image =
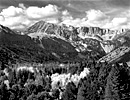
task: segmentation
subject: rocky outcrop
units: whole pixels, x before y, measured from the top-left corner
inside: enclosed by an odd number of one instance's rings
[[[51,35],[49,36],[54,36],[58,37],[63,38],[66,40],[70,40],[76,38],[77,38],[77,32],[76,28],[72,27],[73,26],[68,27],[65,25],[58,25],[50,23],[47,23],[43,21],[42,21],[35,23],[35,24],[30,27],[29,27],[27,31],[25,31],[26,34],[30,34],[35,33],[35,37],[39,36],[42,37],[46,35],[48,36]]]
[[[82,34],[83,36],[90,35],[97,35],[98,34],[102,36],[103,35],[111,33],[110,32],[110,30],[108,29],[102,29],[98,27],[79,27],[78,30],[78,32]]]
[[[26,35],[16,34],[18,33],[14,32],[10,29],[6,27],[2,26],[1,25],[0,32],[0,47],[3,47],[0,49],[0,53],[1,57],[0,62],[4,60],[2,59],[8,59],[8,55],[14,55],[14,53],[16,57],[15,58],[19,60],[17,61],[37,62],[52,61],[59,61],[68,60],[76,58],[77,54],[77,52],[73,46],[68,42],[62,39],[54,37],[46,37],[41,39],[37,38],[31,38],[30,36]],[[4,50],[7,54],[6,56],[4,56],[4,54]],[[9,56],[13,59],[15,59],[11,56]],[[9,51],[11,52],[8,52]]]
[[[119,61],[125,62],[130,61],[125,57],[124,57],[126,54],[130,59],[130,55],[127,55],[130,51],[130,47],[124,46],[122,46],[118,48],[111,52],[105,56],[98,60],[98,62],[108,62],[108,63],[121,62]],[[124,58],[125,58],[125,59],[124,60]]]
[[[121,34],[116,36],[112,41],[110,46],[113,46],[112,49],[108,54],[100,59],[99,60],[98,62],[105,62],[105,61],[109,63],[118,62],[125,62],[130,61],[129,58],[130,60],[130,53],[129,55],[130,51],[130,31],[126,31],[128,32],[125,32]],[[109,46],[108,50],[110,50],[111,49]]]
[[[111,52],[116,46],[114,45],[116,44],[112,44],[108,42],[108,41],[112,41],[113,38],[118,35],[118,33],[127,31],[123,29],[119,31],[115,31],[107,29],[103,29],[98,27],[81,27],[67,26],[64,24],[60,25],[49,23],[42,21],[40,21],[36,23],[30,27],[28,29],[25,33],[29,35],[30,37],[34,38],[38,38],[42,39],[44,37],[54,37],[62,39],[70,43],[75,47],[78,52],[88,50],[89,45],[90,46],[88,42],[82,42],[85,41],[94,39],[98,41],[99,41],[99,46],[107,53]],[[100,48],[99,52],[101,50]],[[107,44],[106,42],[107,41]]]
[[[65,24],[59,25],[51,23],[48,23],[44,21],[40,21],[36,23],[30,27],[25,31],[25,34],[30,34],[35,33],[36,36],[42,36],[44,34],[56,36],[58,37],[58,36],[67,40],[75,40],[80,37],[81,38],[85,38],[89,36],[93,36],[98,35],[104,38],[104,39],[108,39],[106,38],[105,38],[102,36],[109,37],[110,37],[110,39],[114,37],[112,35],[118,34],[124,32],[126,32],[126,29],[122,29],[118,31],[115,30],[114,32],[114,30],[104,29],[97,27],[82,27],[66,26]]]

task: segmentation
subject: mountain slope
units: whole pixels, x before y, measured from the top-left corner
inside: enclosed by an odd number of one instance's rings
[[[112,40],[115,44],[115,46],[113,50],[105,56],[100,59],[99,58],[99,62],[104,62],[105,61],[110,63],[117,62],[129,62],[130,60],[130,32],[128,29],[128,31],[118,35]]]
[[[88,27],[90,28],[84,27],[77,27],[62,25],[58,25],[50,23],[47,23],[43,21],[39,21],[30,27],[25,31],[18,35],[16,30],[15,32],[8,28],[1,25],[0,26],[0,44],[1,50],[0,48],[1,53],[0,54],[4,57],[4,53],[8,55],[11,55],[11,58],[7,58],[16,61],[33,62],[37,62],[41,63],[45,61],[68,61],[81,60],[85,58],[90,53],[92,53],[101,57],[106,55],[106,58],[103,59],[105,59],[109,58],[110,54],[113,52],[120,51],[120,46],[122,51],[122,47],[125,46],[129,48],[130,38],[128,37],[129,33],[125,31],[123,35],[118,35],[114,36],[111,40],[105,40],[102,36],[111,34],[115,34],[117,33],[107,29],[101,29],[97,27]],[[125,55],[125,53],[124,52],[121,56]],[[106,47],[107,49],[108,47],[109,51],[107,51]],[[1,60],[2,63],[2,59],[4,59],[3,57]],[[7,62],[8,64],[8,59]]]
[[[37,38],[31,38],[30,36],[26,35],[15,34],[13,31],[8,28],[1,25],[0,34],[0,48],[1,46],[0,52],[1,50],[1,56],[3,55],[4,57],[4,52],[8,54],[6,55],[12,55],[11,58],[10,57],[7,61],[8,64],[8,60],[11,60],[13,63],[13,59],[18,61],[31,62],[37,62],[41,63],[45,61],[57,61],[68,60],[76,58],[75,56],[77,56],[77,52],[73,46],[69,43],[61,39],[56,38],[52,38],[46,37],[41,39]],[[1,62],[3,61],[1,58]],[[16,60],[15,58],[16,55]]]
[[[50,23],[44,22],[45,21],[40,21],[28,28],[28,30],[24,33],[33,38],[38,38],[42,40],[42,39],[46,37],[50,38],[54,38],[55,36],[55,40],[57,38],[64,40],[73,45],[74,48],[75,46],[75,50],[79,52],[89,52],[87,51],[91,52],[93,51],[97,53],[102,56],[106,55],[107,54],[121,46],[121,42],[116,39],[115,38],[119,35],[116,33],[121,33],[126,31],[127,30],[115,31],[107,29],[102,29],[98,27],[79,27],[67,26],[63,24],[64,25],[58,25]]]
[[[86,27],[88,30],[89,31],[83,30],[81,27],[81,29],[77,27],[63,25],[58,25],[50,23],[47,23],[43,21],[40,21],[36,23],[35,24],[28,28],[28,30],[26,30],[25,34],[26,34],[31,37],[33,38],[37,38],[41,39],[46,37],[53,38],[55,37],[63,40],[68,42],[74,46],[78,52],[80,52],[92,49],[93,51],[92,46],[95,46],[93,45],[90,46],[90,42],[87,42],[91,40],[91,42],[96,43],[98,47],[101,47],[96,50],[98,51],[96,52],[100,53],[104,53],[103,48],[102,50],[100,43],[97,43],[98,41],[100,42],[100,40],[96,39],[95,39],[97,34],[102,34],[98,31],[103,32],[103,29],[102,29],[95,27],[88,28]],[[92,35],[94,34],[95,36],[94,37],[92,36],[83,35],[82,32],[84,32],[86,34],[90,33]],[[86,38],[82,38],[82,36],[84,37]],[[90,47],[91,47],[91,48],[87,48]]]

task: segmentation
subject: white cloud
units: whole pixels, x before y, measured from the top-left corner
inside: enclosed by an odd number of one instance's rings
[[[104,13],[99,10],[93,10],[95,9],[87,11],[86,10],[86,15],[89,21],[100,21],[104,20],[108,18],[108,16],[104,14]]]
[[[52,5],[50,4],[44,7],[40,7],[42,8],[35,6],[31,6],[27,8],[23,5],[25,4],[20,3],[22,4],[19,4],[19,7],[10,6],[10,7],[3,9],[0,13],[0,24],[5,25],[3,26],[7,26],[11,28],[19,27],[23,28],[21,27],[26,27],[37,21],[42,20],[54,23],[57,23],[58,21],[58,17],[63,15],[67,15],[67,11],[61,12],[57,6],[56,5]]]
[[[19,3],[19,8],[21,8],[25,10],[26,8],[23,3]]]
[[[23,25],[19,25],[15,26],[12,26],[11,29],[21,29],[21,30],[25,28],[25,26]]]
[[[59,20],[55,18],[50,18],[45,20],[47,21],[45,22],[57,24],[59,23]]]
[[[50,5],[48,5],[44,7],[38,8],[40,7],[35,6],[29,7],[26,9],[26,14],[29,18],[36,19],[44,18],[52,16],[50,17],[55,16],[59,13],[58,7],[54,5],[48,4]]]
[[[22,14],[23,12],[22,8],[14,7],[15,6],[11,6],[6,9],[3,9],[1,13],[1,15],[3,15],[5,17],[14,17]]]
[[[0,13],[0,24],[4,25],[11,28],[19,28],[23,29],[28,27],[34,23],[40,20],[43,20],[51,23],[60,24],[64,23],[65,24],[75,26],[85,26],[89,27],[90,26],[95,27],[108,28],[112,29],[127,28],[130,26],[130,10],[124,11],[125,12],[117,15],[122,15],[120,16],[115,16],[113,19],[105,13],[99,10],[94,10],[94,9],[86,11],[86,16],[83,18],[73,18],[73,17],[69,11],[67,10],[62,11],[58,6],[49,4],[44,7],[39,7],[35,6],[25,7],[24,4],[21,3],[18,5],[19,7],[10,6],[10,7],[3,9]]]
[[[76,26],[86,26],[101,27],[103,24],[104,26],[104,23],[108,22],[109,18],[109,17],[99,10],[88,10],[90,11],[86,11],[86,17],[84,18],[75,18],[77,19],[71,18],[73,17],[68,14],[68,17],[63,17],[63,22],[62,23],[68,24]]]
[[[114,17],[115,18],[110,18],[112,17],[105,14],[106,13],[99,11],[101,10],[88,10],[90,11],[86,11],[86,17],[84,18],[78,18],[74,19],[69,13],[68,16],[64,17],[63,16],[63,20],[62,24],[63,23],[76,26],[85,26],[89,27],[90,26],[94,27],[107,28],[114,30],[118,30],[124,28],[129,28],[130,26],[130,10],[126,12],[125,10],[124,13],[121,13]]]
[[[80,26],[80,23],[82,23],[81,20],[83,19],[78,18],[74,19],[74,18],[70,16],[71,17],[63,17],[62,21],[63,20],[61,23],[68,25],[76,26]]]
[[[97,10],[91,9],[93,10],[86,11],[87,23],[89,26],[97,27],[101,27],[106,23],[109,21],[109,16],[108,16],[103,12],[99,10]]]
[[[65,11],[62,11],[62,15],[65,16],[70,16],[70,14],[67,10],[63,10]]]
[[[112,22],[114,26],[122,25],[127,23],[127,18],[125,17],[123,18],[113,18]]]
[[[0,21],[4,21],[5,19],[3,15],[0,15]]]
[[[110,22],[107,23],[102,26],[102,28],[106,28],[111,29],[113,26],[114,25]]]
[[[104,24],[103,28],[109,28],[113,30],[121,30],[123,28],[130,28],[130,10],[128,9],[124,10],[122,13],[122,11],[113,17],[110,21],[105,24]]]
[[[107,28],[115,30],[118,30],[124,28],[129,28],[129,23],[130,23],[127,17],[116,17],[114,18],[103,26],[103,28]]]
[[[29,25],[29,22],[32,22],[29,20],[24,16],[17,16],[15,17],[11,17],[5,18],[5,20],[4,21],[0,21],[1,24],[7,26],[11,28],[15,26],[24,25]]]
[[[75,26],[101,26],[101,24],[104,24],[103,21],[108,18],[104,13],[98,10],[92,10],[86,11],[86,17],[84,18],[76,18],[74,19],[71,14],[67,10],[61,11],[60,10],[56,5],[52,5],[50,4],[44,7],[31,6],[27,8],[23,5],[25,4],[20,3],[18,7],[11,6],[7,8],[2,10],[1,15],[5,17],[0,17],[0,23],[11,28],[13,27],[14,28],[20,26],[18,27],[28,26],[35,22],[39,20],[43,20],[52,23],[62,23]],[[6,20],[3,20],[4,19]]]

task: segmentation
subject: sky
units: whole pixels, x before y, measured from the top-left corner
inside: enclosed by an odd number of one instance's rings
[[[82,26],[91,27],[89,26],[94,27],[106,28],[114,30],[119,30],[123,28],[130,28],[130,0],[0,0],[0,24],[11,28],[12,29],[25,29],[37,22],[41,20],[52,23],[59,24],[63,24],[72,25],[78,27]]]

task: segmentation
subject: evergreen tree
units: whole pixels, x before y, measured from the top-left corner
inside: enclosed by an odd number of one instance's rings
[[[62,99],[65,100],[76,100],[77,93],[77,89],[74,83],[72,82],[71,82],[67,84],[65,92],[63,94]]]
[[[105,100],[121,100],[121,91],[120,90],[122,78],[120,77],[122,77],[121,74],[122,69],[119,64],[114,64],[116,65],[113,65],[111,70],[107,79],[107,84],[105,90]]]
[[[98,90],[100,98],[101,99],[105,98],[104,97],[106,85],[107,79],[108,74],[109,75],[111,68],[111,66],[106,63],[101,63],[103,64],[99,64],[100,70],[99,71],[98,80],[99,92]]]
[[[81,87],[78,88],[77,100],[86,100],[85,95],[85,93],[86,89],[84,84],[82,83]]]
[[[27,96],[27,100],[38,100],[37,96],[33,93],[28,97]]]
[[[58,89],[54,89],[53,91],[52,89],[52,95],[54,99],[58,99],[60,94],[60,91]]]
[[[93,78],[91,76],[87,76],[89,77],[85,78],[81,86],[78,90],[77,100],[99,100],[98,91],[98,84],[96,78],[94,81]]]
[[[8,95],[7,92],[7,87],[4,83],[3,81],[0,86],[0,100],[7,100]]]

